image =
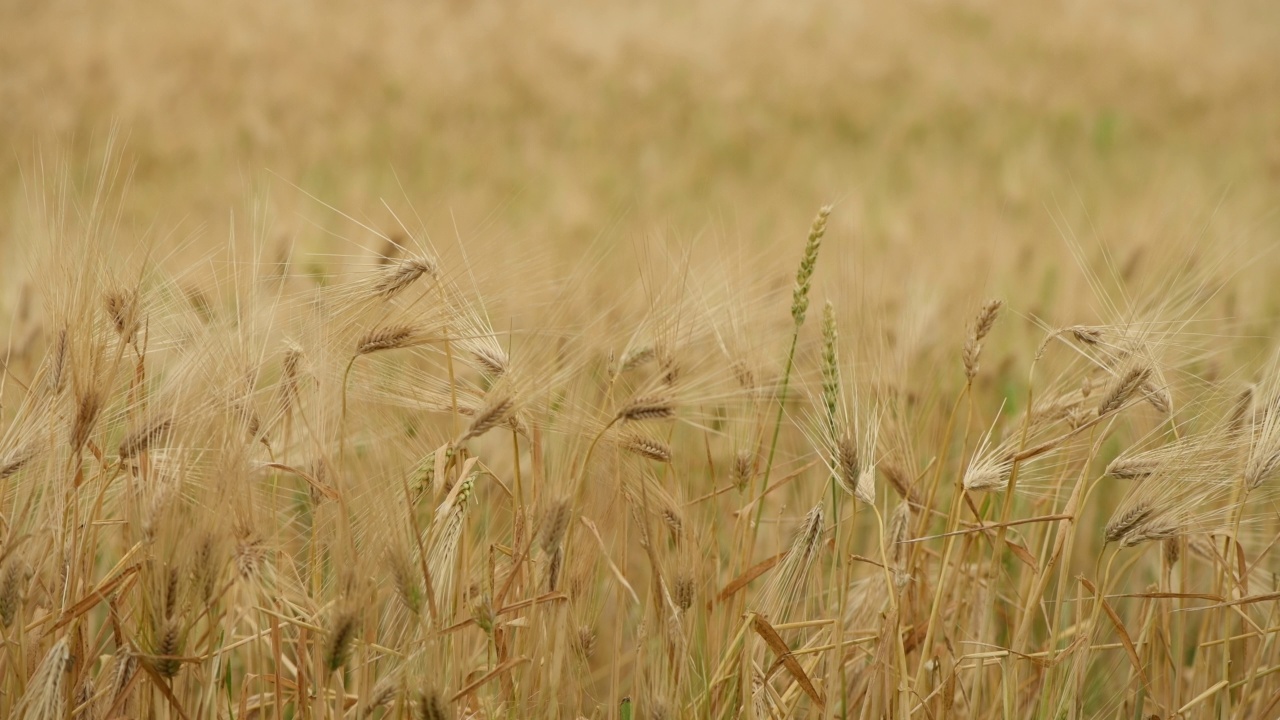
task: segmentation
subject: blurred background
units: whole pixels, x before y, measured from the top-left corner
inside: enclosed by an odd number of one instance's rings
[[[150,301],[185,319],[183,302],[205,315],[241,319],[227,259],[279,266],[279,297],[310,299],[312,287],[376,266],[389,238],[430,246],[496,331],[572,327],[600,350],[629,348],[631,333],[659,326],[691,308],[742,337],[732,337],[768,379],[792,332],[791,286],[809,227],[820,205],[835,204],[814,284],[795,385],[816,380],[819,303],[832,300],[859,371],[876,368],[885,347],[910,358],[910,372],[883,367],[921,416],[951,405],[946,388],[963,382],[959,354],[967,322],[984,298],[1009,302],[978,378],[978,432],[1001,411],[1013,415],[1042,332],[1034,323],[1122,325],[1138,317],[1172,337],[1163,359],[1179,389],[1256,379],[1248,362],[1274,350],[1269,338],[1280,337],[1280,2],[1274,0],[0,0],[0,336],[8,338],[5,365],[33,371],[54,335],[35,308],[70,285],[51,271],[77,255],[103,287],[137,287],[143,265],[161,267],[166,284],[145,286]],[[1096,508],[1084,512],[1083,528],[1105,521],[1123,489],[1107,485]],[[411,451],[434,449],[407,433],[383,450],[407,467]],[[0,386],[2,410],[22,408],[18,382]],[[1080,546],[1079,569],[1095,567],[1094,546]],[[809,452],[798,430],[782,455]],[[783,521],[759,547],[782,547]]]
[[[33,188],[48,185],[52,167],[69,168],[69,189],[90,188],[109,154],[121,171],[117,236],[173,245],[172,259],[225,244],[239,217],[257,219],[246,235],[336,258],[373,253],[379,242],[326,204],[388,235],[400,230],[394,216],[435,241],[487,244],[496,257],[569,259],[589,244],[608,247],[671,239],[718,254],[728,246],[758,252],[785,241],[794,253],[817,206],[835,201],[833,228],[846,264],[881,263],[885,272],[925,272],[936,282],[973,284],[973,273],[955,280],[954,261],[973,261],[983,282],[1009,297],[1030,280],[1039,299],[1072,290],[1059,279],[1021,273],[1035,259],[1074,263],[1065,239],[1108,249],[1118,267],[1140,260],[1140,249],[1172,242],[1231,249],[1243,266],[1261,259],[1280,229],[1280,5],[1269,2],[1019,2],[915,0],[901,3],[690,0],[647,2],[527,1],[339,3],[320,0],[194,2],[8,0],[0,4],[0,232],[7,261],[31,230]],[[791,272],[789,255],[777,282]]]

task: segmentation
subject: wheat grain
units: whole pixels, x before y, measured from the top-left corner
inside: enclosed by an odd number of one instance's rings
[[[455,441],[457,445],[484,434],[493,428],[507,421],[511,418],[516,405],[515,397],[504,391],[497,391],[490,394],[484,406],[475,414],[464,433]]]
[[[494,379],[501,377],[507,372],[508,358],[499,348],[479,347],[472,350],[472,355],[483,369]]]
[[[0,462],[0,480],[9,478],[16,474],[37,457],[37,449],[33,444],[8,452]]]
[[[357,341],[355,354],[359,356],[378,352],[411,347],[418,339],[413,326],[399,325],[374,329],[361,336]]]
[[[435,277],[437,269],[434,263],[424,258],[409,258],[400,261],[394,265],[387,268],[378,275],[373,285],[373,294],[384,299],[390,299],[400,293],[424,275]]]
[[[822,396],[828,424],[834,429],[836,421],[840,391],[840,382],[838,352],[838,329],[833,305],[829,300],[824,306],[822,328],[823,345],[822,350]]]
[[[118,454],[121,459],[130,459],[147,450],[153,443],[161,438],[170,431],[173,421],[172,417],[163,416],[154,418],[123,438],[118,449]]]
[[[734,486],[741,490],[747,487],[755,474],[755,469],[756,461],[754,453],[745,450],[735,453],[731,473],[731,478]]]
[[[1151,374],[1151,366],[1143,364],[1133,364],[1118,373],[1098,405],[1098,416],[1104,416],[1121,409],[1147,380]]]
[[[560,543],[564,536],[572,516],[572,508],[568,500],[558,500],[547,510],[543,523],[540,543],[543,551],[549,554],[559,547]]]
[[[626,351],[622,356],[618,364],[617,374],[628,372],[637,368],[655,358],[655,352],[652,346],[642,346]]]
[[[411,565],[406,553],[398,548],[393,547],[388,549],[386,557],[387,564],[397,595],[406,608],[414,615],[418,615],[422,608],[422,595],[420,582],[415,570]]]
[[[803,326],[809,303],[809,293],[819,251],[832,207],[828,205],[820,208],[810,228],[801,263],[797,273],[791,309],[793,320],[796,327]]]
[[[1153,515],[1154,509],[1149,504],[1139,503],[1112,518],[1106,525],[1104,529],[1104,538],[1109,542],[1116,542],[1122,540]]]
[[[96,389],[87,389],[77,394],[76,410],[69,438],[70,445],[74,451],[79,451],[87,442],[102,409],[103,399]]]
[[[345,665],[357,632],[358,619],[355,613],[350,611],[344,611],[336,616],[331,624],[325,643],[324,658],[325,667],[331,672],[336,672]]]
[[[674,405],[669,397],[658,395],[636,397],[632,399],[618,411],[617,418],[628,421],[638,421],[671,418],[674,414]]]
[[[103,300],[109,318],[118,335],[124,343],[129,344],[133,343],[139,326],[138,307],[139,302],[137,292],[121,289],[115,289],[105,293]]]
[[[155,631],[154,643],[152,647],[152,661],[155,672],[164,678],[174,678],[181,671],[181,661],[179,657],[181,650],[181,642],[179,622],[176,618],[166,618],[160,622]]]
[[[17,716],[23,720],[61,720],[65,717],[67,672],[70,668],[72,656],[68,639],[64,636],[53,644],[27,683],[26,692],[22,696],[17,709]]]
[[[1104,332],[1103,328],[1077,325],[1066,329],[1077,341],[1085,345],[1090,346],[1099,345],[1102,341],[1104,336]]]
[[[16,617],[20,617],[25,591],[25,586],[29,574],[21,558],[11,557],[4,562],[3,567],[0,571],[0,623],[6,628],[11,627]]]
[[[983,342],[993,327],[1003,305],[1003,300],[993,299],[985,302],[979,311],[972,324],[964,346],[962,358],[967,380],[972,381],[979,369],[979,361]]]
[[[47,376],[47,389],[52,396],[60,393],[65,385],[66,372],[69,349],[69,342],[67,328],[59,328],[56,334],[56,338],[53,344],[53,350],[49,362],[49,368]]]
[[[670,463],[672,455],[671,448],[664,443],[657,439],[633,433],[627,433],[622,438],[620,443],[622,448],[639,456],[662,463]]]

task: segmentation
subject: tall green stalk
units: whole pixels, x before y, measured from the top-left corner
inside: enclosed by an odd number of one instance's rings
[[[791,311],[794,325],[786,366],[778,398],[778,407],[770,450],[761,482],[752,536],[752,547],[756,536],[763,511],[763,495],[768,485],[775,456],[784,412],[789,378],[793,367],[799,332],[804,323],[809,303],[808,297],[811,286],[811,280],[831,209],[829,205],[820,209],[811,226],[800,266],[798,270]]]
[[[834,443],[837,438],[837,417],[840,393],[840,379],[838,353],[838,331],[834,307],[828,300],[824,306],[822,327],[823,345],[822,353],[823,371],[822,391],[827,437]],[[848,697],[842,663],[843,636],[846,594],[843,558],[844,554],[840,521],[839,480],[833,472],[830,477],[831,491],[832,517],[835,524],[835,549],[832,574],[837,580],[838,593],[837,602],[837,621],[835,625],[835,647],[833,665],[839,676],[839,686],[841,695],[840,718],[847,718],[847,705],[844,699]]]

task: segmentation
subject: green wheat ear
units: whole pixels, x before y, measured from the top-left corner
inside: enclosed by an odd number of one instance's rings
[[[816,264],[818,253],[832,207],[828,205],[820,209],[812,224],[807,240],[803,257],[797,273],[796,284],[793,294],[792,315],[796,327],[803,325],[808,308],[811,280]]]
[[[840,388],[838,353],[838,332],[834,306],[828,300],[824,306],[822,326],[823,347],[822,352],[822,394],[824,407],[829,428],[835,428]]]
[[[633,711],[631,698],[629,696],[625,696],[620,703],[620,716],[621,720],[632,720],[632,715]]]
[[[820,208],[810,228],[802,260],[797,274],[791,310],[794,323],[786,365],[781,384],[777,394],[778,406],[769,453],[761,479],[761,494],[768,487],[784,414],[788,384],[793,367],[800,330],[805,320],[809,302],[809,292],[818,254],[832,206],[827,205]],[[758,528],[765,503],[757,503],[755,528]]]

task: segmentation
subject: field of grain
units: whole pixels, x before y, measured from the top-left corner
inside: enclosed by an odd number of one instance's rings
[[[0,717],[28,720],[646,719],[1255,719],[1280,717],[1280,266],[1280,5],[1249,0],[1209,3],[910,0],[902,3],[691,0],[684,2],[254,2],[0,2],[0,653]]]

